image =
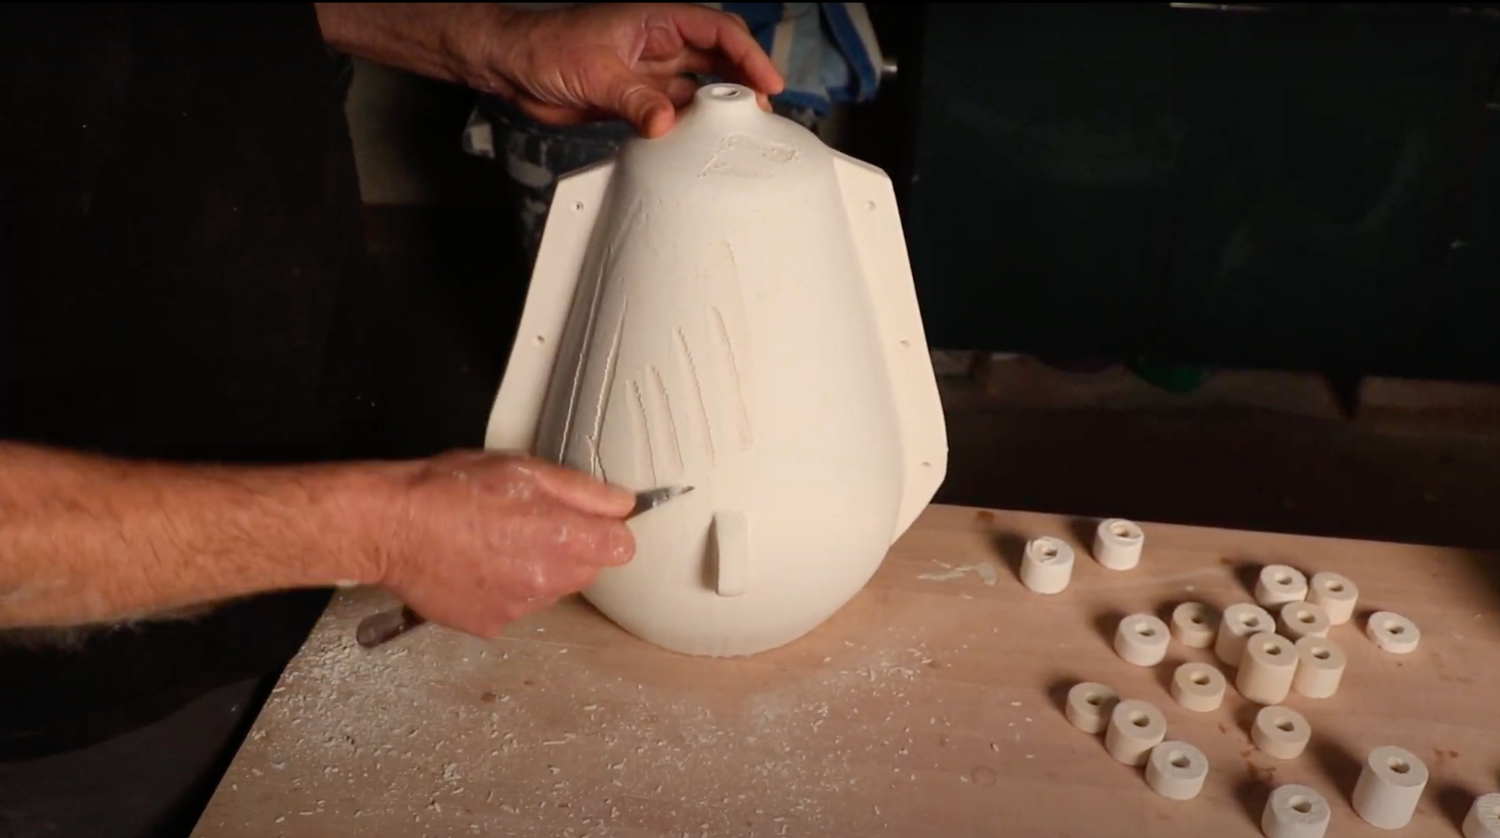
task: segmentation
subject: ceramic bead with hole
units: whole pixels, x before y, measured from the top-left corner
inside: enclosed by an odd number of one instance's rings
[[[1318,572],[1312,578],[1309,584],[1308,601],[1321,607],[1325,610],[1331,625],[1341,625],[1350,621],[1353,617],[1359,594],[1358,587],[1349,579],[1341,574],[1330,572]]]
[[[1308,582],[1306,576],[1296,569],[1286,565],[1273,564],[1265,566],[1260,572],[1254,589],[1254,598],[1260,606],[1270,609],[1292,601],[1304,600],[1308,592]]]
[[[1210,606],[1199,602],[1184,602],[1175,607],[1171,615],[1171,629],[1174,639],[1185,646],[1192,648],[1206,648],[1213,645],[1218,632],[1219,616]]]
[[[1201,792],[1209,770],[1208,760],[1201,750],[1188,743],[1174,740],[1167,740],[1153,748],[1146,764],[1145,779],[1150,788],[1164,797],[1175,800],[1190,800]]]
[[[1114,648],[1121,658],[1138,666],[1154,666],[1164,659],[1168,648],[1169,630],[1163,621],[1151,614],[1134,614],[1121,619],[1114,637]]]
[[[1119,699],[1115,691],[1107,685],[1095,682],[1081,682],[1070,689],[1066,697],[1065,715],[1069,722],[1085,733],[1096,734],[1104,730],[1110,715]]]
[[[1389,830],[1407,826],[1414,814],[1429,777],[1427,766],[1413,753],[1397,746],[1381,746],[1372,750],[1365,761],[1351,800],[1354,809],[1362,819],[1374,826]]]
[[[1144,533],[1138,525],[1130,521],[1122,519],[1106,519],[1097,525],[1092,554],[1101,566],[1114,570],[1127,570],[1136,567],[1140,560],[1144,542]]]
[[[1295,601],[1283,605],[1279,613],[1282,634],[1295,642],[1306,636],[1326,637],[1331,626],[1325,611],[1320,606],[1304,601]]]
[[[1294,759],[1302,754],[1310,741],[1311,727],[1305,717],[1296,711],[1284,706],[1266,706],[1258,712],[1252,724],[1251,738],[1256,747],[1270,756],[1284,760]]]
[[[1122,700],[1116,704],[1110,715],[1105,738],[1106,751],[1115,759],[1127,765],[1140,766],[1146,763],[1149,753],[1165,739],[1166,721],[1161,712],[1150,703],[1140,700]]]
[[[1317,791],[1307,786],[1296,784],[1288,784],[1276,788],[1269,796],[1261,818],[1261,829],[1266,838],[1324,838],[1331,819],[1331,809],[1326,799]]]
[[[1462,828],[1464,838],[1500,838],[1500,793],[1488,793],[1476,798],[1463,821]]]
[[[1222,704],[1227,688],[1227,679],[1218,669],[1208,664],[1197,662],[1189,662],[1179,665],[1173,674],[1170,692],[1175,701],[1184,708],[1198,712],[1208,712],[1218,709]]]
[[[1384,651],[1396,654],[1408,654],[1416,649],[1420,641],[1420,631],[1412,621],[1394,612],[1380,611],[1369,616],[1366,626],[1366,634],[1375,645]]]
[[[1214,647],[1215,653],[1220,661],[1231,667],[1239,666],[1245,644],[1252,634],[1275,631],[1275,622],[1268,611],[1251,603],[1236,603],[1226,608],[1221,619]]]
[[[1031,540],[1026,546],[1020,569],[1020,580],[1029,590],[1041,594],[1055,594],[1064,590],[1069,583],[1074,565],[1074,551],[1068,544],[1058,539],[1044,536]]]
[[[1330,639],[1321,637],[1304,637],[1295,643],[1298,661],[1292,687],[1296,693],[1311,698],[1329,698],[1337,692],[1347,664],[1347,656],[1339,645]]]
[[[1286,698],[1291,689],[1297,665],[1296,651],[1293,643],[1277,634],[1263,632],[1249,637],[1244,650],[1235,683],[1237,689],[1246,699],[1263,704],[1278,704]]]

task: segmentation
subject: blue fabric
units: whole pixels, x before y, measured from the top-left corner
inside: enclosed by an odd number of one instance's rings
[[[835,105],[867,101],[874,98],[879,86],[878,45],[861,33],[854,19],[866,17],[861,3],[719,3],[718,7],[743,17],[763,49],[775,59],[786,80],[786,89],[772,100],[811,109],[820,118],[827,115]]]

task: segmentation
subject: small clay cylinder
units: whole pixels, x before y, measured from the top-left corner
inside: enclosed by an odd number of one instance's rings
[[[1353,808],[1365,821],[1376,827],[1391,830],[1402,828],[1409,823],[1414,814],[1428,779],[1428,769],[1418,757],[1405,749],[1393,746],[1381,746],[1372,750],[1366,759],[1351,799]]]
[[[1261,709],[1257,714],[1252,725],[1251,738],[1256,747],[1270,756],[1284,760],[1293,759],[1301,755],[1309,742],[1311,731],[1309,723],[1299,712],[1283,706],[1269,706]]]
[[[1304,600],[1308,592],[1308,581],[1303,573],[1287,565],[1273,564],[1262,568],[1254,589],[1254,597],[1257,603],[1268,609],[1293,601]]]
[[[1387,652],[1395,654],[1408,654],[1417,648],[1421,636],[1420,631],[1412,621],[1394,612],[1380,611],[1369,616],[1366,626],[1366,634],[1377,647]]]
[[[1151,614],[1134,614],[1123,618],[1117,628],[1114,639],[1114,648],[1123,660],[1139,666],[1153,666],[1163,660],[1168,648],[1169,630],[1163,621]]]
[[[1304,785],[1288,784],[1276,788],[1269,797],[1261,818],[1261,828],[1266,838],[1324,838],[1331,819],[1331,810],[1325,798],[1315,790]]]
[[[1196,747],[1185,742],[1169,740],[1163,742],[1151,750],[1146,766],[1145,775],[1148,786],[1164,797],[1176,800],[1188,800],[1197,796],[1202,789],[1208,773],[1209,764],[1205,755]]]
[[[1339,686],[1347,664],[1347,656],[1338,644],[1324,637],[1304,637],[1295,643],[1298,661],[1293,683],[1293,690],[1299,694],[1311,698],[1326,698],[1334,695]]]
[[[1207,648],[1213,644],[1218,633],[1219,616],[1210,606],[1199,602],[1184,602],[1175,607],[1171,615],[1171,629],[1173,637],[1180,643],[1190,648]]]
[[[1115,691],[1107,685],[1095,682],[1081,682],[1070,689],[1067,695],[1065,707],[1065,717],[1077,728],[1087,733],[1096,734],[1104,730],[1111,713],[1119,699]]]
[[[1268,611],[1252,603],[1237,603],[1226,608],[1221,619],[1214,647],[1216,656],[1228,666],[1239,666],[1245,643],[1252,634],[1275,631],[1275,623]]]
[[[1462,825],[1463,838],[1500,838],[1500,793],[1489,793],[1480,796],[1474,801]]]
[[[1221,706],[1227,687],[1227,680],[1219,670],[1208,664],[1197,662],[1189,662],[1179,665],[1174,672],[1170,690],[1172,697],[1184,708],[1199,712],[1207,712],[1215,710]]]
[[[1285,638],[1269,632],[1263,632],[1250,637],[1247,641],[1235,683],[1239,692],[1249,700],[1268,705],[1281,703],[1290,692],[1296,671],[1297,657],[1294,644]]]
[[[1165,739],[1166,720],[1159,710],[1147,702],[1133,699],[1119,701],[1111,713],[1105,737],[1105,745],[1108,752],[1113,758],[1127,765],[1140,766],[1146,763],[1149,753]]]
[[[1074,565],[1074,551],[1069,545],[1058,539],[1044,536],[1032,540],[1026,546],[1019,573],[1022,583],[1033,592],[1043,594],[1054,594],[1063,591],[1069,583]]]
[[[1348,578],[1334,572],[1319,572],[1314,575],[1309,584],[1308,601],[1321,607],[1325,610],[1331,625],[1343,625],[1352,619],[1359,594],[1357,586]]]
[[[1114,570],[1126,570],[1134,568],[1139,563],[1144,542],[1144,534],[1140,527],[1132,522],[1122,519],[1106,519],[1097,526],[1093,548],[1093,555],[1100,564],[1106,568]]]
[[[1282,634],[1295,642],[1306,636],[1326,637],[1330,628],[1330,624],[1326,614],[1321,607],[1304,601],[1294,601],[1282,606],[1279,614]]]

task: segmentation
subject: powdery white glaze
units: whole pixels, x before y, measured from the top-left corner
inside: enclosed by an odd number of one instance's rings
[[[920,317],[892,185],[884,172],[829,149],[809,130],[761,110],[747,87],[719,83],[701,89],[670,135],[627,143],[615,159],[560,178],[512,355],[486,431],[486,448],[529,451],[631,489],[692,484],[696,491],[631,521],[638,549],[631,564],[605,570],[584,596],[630,633],[674,651],[706,655],[746,655],[781,646],[821,624],[866,585],[894,541],[926,506],[945,475],[947,451],[943,414]]]

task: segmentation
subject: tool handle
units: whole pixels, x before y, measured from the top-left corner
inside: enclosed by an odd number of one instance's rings
[[[372,615],[364,619],[357,628],[356,639],[359,645],[366,648],[374,648],[406,633],[426,623],[426,619],[408,607],[403,606]]]

